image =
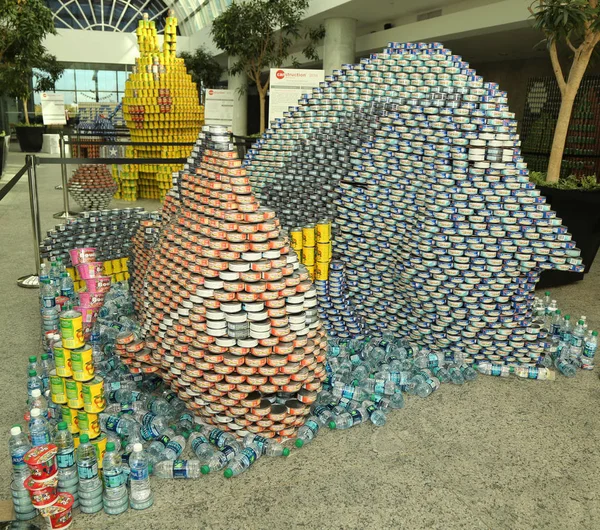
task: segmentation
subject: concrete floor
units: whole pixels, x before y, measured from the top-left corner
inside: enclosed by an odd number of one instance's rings
[[[391,414],[386,426],[378,429],[368,424],[345,432],[326,432],[303,450],[294,451],[288,459],[265,459],[244,475],[228,481],[218,474],[193,481],[152,481],[156,504],[149,510],[111,517],[102,513],[87,517],[77,511],[72,529],[105,529],[120,528],[149,530],[192,529],[368,529],[375,528],[446,529],[457,528],[480,529],[600,529],[600,492],[597,476],[600,465],[600,385],[597,372],[579,373],[575,379],[560,378],[555,382],[508,380],[482,377],[465,387],[446,386],[425,400],[410,398],[405,409]],[[0,289],[0,322],[0,353],[3,359],[0,374],[0,434],[6,440],[10,426],[21,419],[25,408],[26,356],[39,353],[38,292],[17,288],[15,279],[34,270],[27,186],[25,177],[0,204],[0,266],[4,271]],[[600,266],[598,262],[584,282],[552,291],[561,309],[577,316],[585,313],[592,328],[600,327]],[[40,167],[39,182],[42,230],[47,230],[56,223],[51,214],[62,210],[62,194],[53,188],[60,182],[58,166]],[[5,441],[0,446],[0,499],[10,499],[10,465]],[[12,153],[0,187],[19,169],[24,156],[19,153]],[[148,209],[156,208],[155,201],[140,201]],[[132,204],[115,200],[114,208]]]

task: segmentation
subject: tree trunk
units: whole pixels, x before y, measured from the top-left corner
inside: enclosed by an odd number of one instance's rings
[[[575,98],[588,65],[595,45],[591,45],[580,52],[575,54],[572,65],[561,100],[561,104],[554,134],[551,153],[548,166],[548,171],[546,179],[547,183],[555,183],[559,181],[561,167],[567,135]]]
[[[28,98],[24,97],[23,96],[22,100],[24,115],[24,120],[26,125],[30,125],[30,123],[28,113]]]
[[[266,89],[263,93],[263,91],[259,89],[260,109],[260,132],[262,135],[265,131],[265,115],[266,107],[265,109],[266,103]]]

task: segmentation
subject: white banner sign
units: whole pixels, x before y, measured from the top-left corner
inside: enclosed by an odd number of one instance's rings
[[[41,102],[43,122],[46,125],[66,125],[66,120],[64,98],[64,94],[52,93],[41,93]]]
[[[287,112],[290,106],[297,106],[299,100],[303,94],[310,94],[313,87],[317,87],[320,83],[324,81],[324,70],[297,69],[270,69],[270,76],[269,122],[282,117],[284,112]]]
[[[207,89],[205,95],[205,123],[209,125],[223,125],[231,129],[233,120],[234,90],[222,89]]]

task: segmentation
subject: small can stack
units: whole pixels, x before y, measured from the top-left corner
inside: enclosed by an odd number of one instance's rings
[[[297,227],[290,229],[290,235],[291,245],[298,255],[302,264],[305,265],[313,281],[327,280],[329,273],[329,265],[332,259],[331,224],[331,220],[323,219],[313,224],[309,224],[303,227]]]
[[[113,196],[117,190],[117,185],[108,166],[96,164],[86,164],[79,167],[74,173],[70,179],[67,186],[69,191],[77,203],[85,210],[103,209],[107,208]]]

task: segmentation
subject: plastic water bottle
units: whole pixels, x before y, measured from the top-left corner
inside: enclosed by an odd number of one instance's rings
[[[251,445],[241,450],[239,454],[232,460],[224,473],[225,478],[230,478],[238,475],[242,473],[254,464],[254,462],[260,458],[261,454],[260,450],[256,445]]]
[[[567,343],[571,344],[572,330],[571,318],[570,315],[565,315],[562,325],[561,330],[561,340]]]
[[[59,478],[63,475],[72,478],[72,476],[77,474],[77,469],[75,465],[75,453],[74,440],[72,434],[68,431],[68,426],[66,422],[60,422],[57,427],[57,431],[53,442],[57,447],[57,462],[59,470]]]
[[[196,479],[201,477],[201,464],[199,460],[164,460],[153,466],[153,475],[159,478],[172,479]]]
[[[596,352],[598,345],[598,331],[593,331],[587,335],[584,344],[582,356],[581,360],[582,362],[582,368],[589,370],[594,368],[594,360]]]
[[[211,443],[220,449],[222,449],[227,446],[232,447],[238,450],[242,447],[241,446],[237,439],[231,434],[215,427],[207,426],[203,426],[201,432],[208,438]]]
[[[79,492],[91,492],[100,489],[100,494],[102,485],[98,476],[98,466],[96,448],[90,443],[88,434],[80,434],[80,442],[76,452],[77,468],[79,479]]]
[[[477,366],[477,370],[484,375],[488,375],[502,377],[509,377],[511,373],[509,366],[505,365],[501,365],[489,363],[479,363]]]
[[[136,443],[133,448],[133,452],[130,456],[129,460],[130,474],[130,504],[132,508],[140,510],[148,508],[153,505],[153,496],[150,485],[149,472],[149,465],[148,460],[143,450],[142,444]]]
[[[206,462],[206,464],[201,467],[201,473],[206,474],[223,469],[235,456],[240,449],[239,443],[235,447],[227,445],[223,447],[220,451],[215,452]]]
[[[574,377],[576,374],[576,367],[569,360],[562,358],[558,358],[555,362],[555,367],[560,373],[566,377]]]
[[[103,465],[102,469],[104,488],[104,500],[109,500],[114,501],[127,499],[126,478],[123,471],[122,460],[113,443],[108,441],[103,459]]]
[[[22,430],[21,425],[15,425],[10,429],[9,450],[11,456],[13,472],[19,474],[28,469],[23,457],[32,446],[26,434]]]
[[[369,416],[367,412],[362,408],[361,409],[357,409],[350,412],[346,412],[336,416],[329,423],[330,429],[342,430],[347,429],[364,422]]]
[[[32,392],[31,396],[29,400],[29,406],[30,410],[35,408],[39,409],[42,416],[48,420],[49,416],[48,403],[46,399],[39,388],[35,388]]]
[[[282,456],[286,457],[289,456],[290,452],[289,448],[285,447],[281,444],[273,440],[255,434],[249,433],[244,437],[243,443],[245,447],[256,446],[260,451],[262,456],[270,456],[268,457]]]
[[[29,429],[32,446],[36,447],[50,442],[50,434],[48,422],[41,414],[41,409],[33,408],[30,413],[31,418],[29,424]]]
[[[294,444],[298,449],[309,443],[316,437],[319,431],[322,424],[316,416],[310,416],[305,422],[297,431],[296,438]]]
[[[27,390],[30,402],[31,400],[33,390],[38,389],[41,391],[43,390],[43,387],[41,379],[37,374],[36,369],[30,369],[28,372],[27,386]]]
[[[75,297],[74,283],[70,275],[66,272],[62,272],[60,276],[60,295],[69,298],[69,300],[73,301]]]
[[[202,463],[207,460],[215,453],[215,449],[210,443],[208,439],[201,431],[200,425],[196,425],[189,438],[189,444],[192,451]]]
[[[563,318],[559,309],[554,313],[550,327],[550,332],[553,337],[560,337],[562,332]]]
[[[136,430],[137,424],[132,418],[114,416],[106,413],[101,413],[99,417],[101,429],[105,431],[110,431],[122,436],[126,437],[132,434]]]

